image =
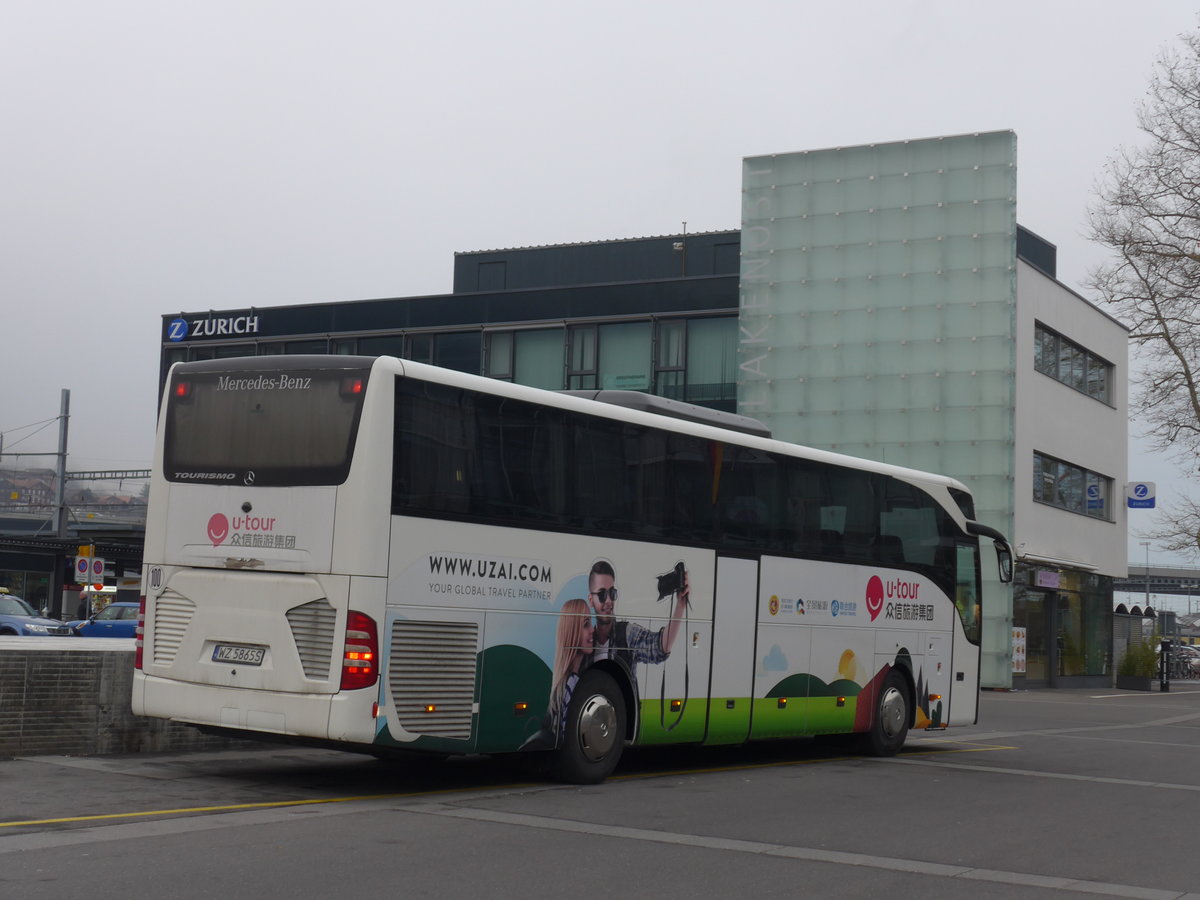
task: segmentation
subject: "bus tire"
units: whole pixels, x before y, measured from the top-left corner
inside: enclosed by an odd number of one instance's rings
[[[625,712],[623,695],[612,677],[603,671],[593,669],[584,672],[574,690],[567,714],[565,736],[562,745],[553,752],[550,774],[555,780],[577,784],[593,784],[601,782],[613,771],[622,753],[625,736]]]
[[[894,668],[886,676],[880,691],[870,731],[864,735],[864,749],[869,755],[882,757],[895,755],[905,742],[911,717],[911,703],[907,683],[901,672]]]

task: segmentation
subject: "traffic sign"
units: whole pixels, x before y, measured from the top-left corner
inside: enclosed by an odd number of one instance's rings
[[[106,565],[105,559],[99,557],[77,556],[75,560],[74,569],[77,583],[81,584],[94,583],[102,583]]]

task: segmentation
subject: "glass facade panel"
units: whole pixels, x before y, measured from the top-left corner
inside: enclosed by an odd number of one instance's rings
[[[416,361],[431,364],[434,360],[434,336],[430,334],[409,334],[407,338],[407,350],[403,357]]]
[[[405,337],[400,334],[395,335],[363,337],[358,339],[358,353],[368,356],[392,356],[404,358]]]
[[[686,335],[686,324],[684,320],[661,320],[656,323],[657,332],[656,339],[656,368],[661,369],[678,369],[683,367],[685,363]]]
[[[487,342],[485,374],[491,377],[506,380],[512,379],[513,332],[490,332],[486,337]]]
[[[1016,140],[1010,131],[749,158],[743,164],[743,215],[738,342],[738,412],[763,420],[782,439],[955,476],[972,488],[980,520],[1011,533],[1015,388]],[[1011,683],[1010,593],[985,566],[982,684],[1005,687]]]
[[[598,388],[596,366],[596,326],[577,326],[569,329],[569,347],[567,385],[569,389],[593,389]]]
[[[685,320],[660,320],[655,323],[655,375],[652,390],[659,395],[675,399],[682,399],[684,392],[687,337]]]
[[[482,335],[479,331],[439,334],[436,339],[436,364],[442,367],[472,374],[480,374],[481,367]]]
[[[256,355],[256,347],[251,344],[236,344],[234,345],[226,345],[218,347],[216,351],[216,358],[238,358]]]
[[[286,346],[288,354],[326,354],[328,345],[325,339],[315,340],[291,341],[287,342]]]
[[[564,351],[564,332],[562,328],[544,330],[520,331],[514,333],[514,347],[513,380],[518,383],[549,390],[559,390],[563,389]]]
[[[732,410],[737,397],[737,349],[738,319],[731,317],[715,317],[689,320],[687,330],[687,376],[686,401],[716,408]]]
[[[1052,569],[1023,565],[1018,567],[1014,593],[1014,625],[1025,630],[1026,644],[1025,682],[1060,687],[1070,686],[1072,677],[1109,678],[1112,674],[1110,647],[1112,636],[1111,580],[1103,576],[1066,569]],[[1059,584],[1057,590],[1037,587],[1039,575],[1050,575],[1045,580]]]
[[[599,358],[598,365],[599,387],[605,389],[648,391],[651,385],[651,322],[635,322],[599,326]]]

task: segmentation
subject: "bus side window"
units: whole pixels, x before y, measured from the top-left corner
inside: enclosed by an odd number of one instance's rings
[[[462,407],[464,399],[462,390],[402,378],[398,381],[395,424],[396,432],[393,466],[393,510],[399,514],[409,510],[431,512],[467,512],[470,505],[471,474],[469,462],[475,451],[472,421],[473,411]]]
[[[792,553],[807,554],[815,553],[820,545],[822,511],[822,481],[814,467],[807,461],[786,457],[783,461],[784,481],[783,489],[786,494],[786,507],[781,513],[782,540],[784,549]]]
[[[719,487],[719,444],[685,434],[671,433],[667,441],[667,460],[665,468],[666,500],[671,531],[688,540],[705,541],[712,540],[715,515],[716,492]]]
[[[725,445],[722,449],[722,466],[720,476],[718,502],[718,514],[722,537],[726,541],[770,549],[777,547],[775,520],[771,505],[779,502],[778,479],[778,467],[773,457],[766,453]]]
[[[875,489],[870,475],[855,470],[838,468],[830,470],[829,479],[833,509],[840,509],[841,527],[833,524],[833,514],[828,515],[829,523],[823,522],[823,527],[841,532],[844,558],[852,560],[873,560],[876,555],[876,539],[878,531],[878,519]]]
[[[880,533],[878,540],[878,561],[885,565],[901,565],[906,561],[903,542],[899,535]]]
[[[572,483],[568,501],[568,515],[574,526],[588,530],[619,532],[629,530],[632,526],[628,512],[630,505],[623,489],[625,481],[625,438],[620,421],[599,418],[581,419],[574,421],[571,437],[569,477]]]

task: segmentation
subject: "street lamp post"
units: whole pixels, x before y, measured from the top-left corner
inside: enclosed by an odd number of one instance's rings
[[[1145,607],[1150,608],[1150,583],[1149,560],[1149,553],[1150,541],[1141,541],[1140,543],[1145,549]]]

